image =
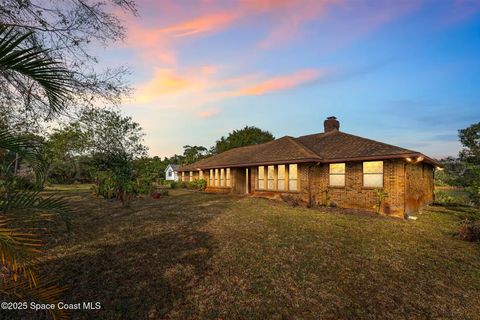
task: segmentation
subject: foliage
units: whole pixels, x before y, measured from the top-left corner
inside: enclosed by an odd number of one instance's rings
[[[445,170],[436,174],[437,185],[442,185],[459,186],[464,187],[465,191],[469,194],[471,204],[476,205],[480,205],[480,123],[476,123],[464,129],[459,130],[459,139],[463,146],[462,150],[459,154],[459,159],[450,157],[442,160],[441,161],[444,166]]]
[[[471,242],[476,242],[480,241],[480,220],[474,220],[466,219],[460,223],[458,230],[458,237],[463,240]]]
[[[39,191],[33,190],[18,182],[18,178],[11,174],[7,166],[6,170],[1,170],[0,179],[2,183],[0,190],[0,254],[2,258],[0,266],[0,295],[3,299],[23,299],[23,301],[34,300],[39,303],[57,302],[62,289],[49,284],[49,279],[42,279],[37,276],[34,267],[37,262],[42,245],[37,234],[32,233],[39,228],[27,226],[32,223],[51,220],[59,216],[65,221],[68,228],[70,227],[70,210],[65,200],[53,196],[45,197],[40,196]],[[29,145],[25,139],[16,137],[13,133],[7,130],[0,129],[0,149],[3,153],[1,160],[5,160],[5,153],[14,151],[22,157],[31,161],[32,168],[43,168],[39,163],[40,157],[34,156],[38,145],[34,143]],[[51,310],[51,315],[55,318],[64,316],[63,311]]]
[[[435,190],[435,203],[445,205],[450,205],[455,203],[459,203],[455,200],[455,197],[445,191],[437,190]]]
[[[376,197],[376,204],[372,207],[375,209],[376,209],[378,214],[380,213],[382,205],[383,205],[385,200],[388,196],[388,193],[383,190],[385,189],[381,188],[375,188],[374,190]]]
[[[31,34],[25,41],[25,48],[44,47],[50,50],[42,53],[45,57],[60,63],[70,70],[70,82],[71,98],[63,103],[68,114],[73,115],[74,107],[118,104],[121,97],[130,92],[122,77],[127,73],[126,67],[108,68],[98,71],[95,67],[98,62],[97,57],[91,54],[91,48],[98,45],[103,46],[122,39],[125,34],[125,24],[116,16],[131,12],[136,13],[133,0],[111,0],[107,1],[95,0],[71,0],[60,5],[55,1],[28,0],[30,1],[2,0],[0,8],[0,21],[6,25],[11,26],[23,34]],[[9,74],[5,81],[0,81],[0,117],[4,118],[10,127],[24,130],[30,132],[34,129],[41,128],[40,123],[51,114],[50,103],[53,97],[42,93],[42,82],[32,82],[21,74]]]
[[[464,162],[463,162],[458,158],[450,157],[440,159],[440,163],[444,166],[444,170],[438,171],[435,172],[435,181],[436,185],[443,186],[460,186],[465,187],[471,181],[471,177]]]
[[[65,130],[76,137],[78,149],[81,154],[93,155],[102,153],[109,154],[120,153],[132,160],[146,155],[147,149],[142,143],[144,135],[141,126],[130,117],[122,115],[120,111],[115,109],[110,110],[102,109],[84,109],[79,117],[79,119],[69,124]]]
[[[283,201],[287,203],[293,207],[296,207],[300,205],[300,200],[297,196],[286,194],[281,194],[280,196]]]
[[[202,146],[193,146],[187,145],[183,147],[184,149],[183,157],[181,161],[182,165],[187,165],[193,163],[202,159],[208,156],[208,149]]]
[[[460,141],[463,146],[463,149],[460,153],[460,159],[463,161],[473,165],[480,166],[480,122],[477,123],[473,124],[467,128],[459,130],[459,137]]]
[[[165,170],[168,165],[166,161],[162,161],[159,157],[156,156],[151,158],[147,157],[138,158],[132,161],[133,168],[138,178],[150,182],[161,183],[164,178]]]
[[[226,138],[222,136],[211,149],[211,153],[216,154],[235,148],[245,146],[256,144],[259,144],[274,140],[274,136],[270,132],[262,130],[256,127],[251,126],[247,126],[242,129],[231,131]]]
[[[195,189],[200,191],[204,191],[205,190],[207,185],[207,181],[204,179],[195,179],[187,184],[187,187],[191,189]]]
[[[64,109],[64,103],[70,96],[72,84],[72,74],[65,68],[61,62],[53,59],[48,56],[49,50],[42,49],[38,46],[32,46],[26,45],[28,39],[35,35],[31,32],[22,34],[14,28],[0,24],[0,67],[4,78],[8,81],[13,81],[17,75],[27,77],[39,86],[48,100],[48,107],[50,114],[58,112]]]
[[[471,182],[465,189],[469,194],[471,200],[474,205],[480,206],[480,165],[468,164],[467,166],[469,170],[473,177]]]
[[[100,196],[106,199],[110,199],[114,198],[116,189],[115,182],[110,173],[106,171],[98,171],[96,175],[96,183],[92,186],[92,190],[95,196]]]

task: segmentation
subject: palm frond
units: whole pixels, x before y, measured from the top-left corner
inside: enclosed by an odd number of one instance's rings
[[[29,216],[33,218],[38,218],[47,213],[51,215],[59,216],[65,223],[68,230],[70,231],[72,210],[68,203],[63,198],[54,196],[44,197],[40,196],[39,191],[29,190],[19,190],[12,194],[0,199],[0,211],[6,214],[15,213],[24,217]]]
[[[39,247],[42,245],[40,241],[35,235],[26,233],[14,228],[11,228],[8,224],[8,220],[4,217],[0,217],[0,256],[1,264],[8,270],[9,276],[13,281],[17,281],[21,275],[22,277],[28,281],[30,285],[35,285],[37,282],[36,276],[31,267],[32,266],[32,262],[36,260],[36,256],[39,252]]]
[[[24,48],[22,46],[32,33],[20,34],[14,30],[14,27],[10,27],[0,24],[0,72],[9,71],[19,73],[37,82],[43,89],[48,99],[50,108],[53,113],[61,111],[64,107],[64,101],[68,99],[71,93],[72,87],[72,73],[63,67],[61,62],[56,61],[48,56],[48,50],[43,50],[38,47],[28,47]]]
[[[37,142],[31,140],[26,137],[17,135],[13,131],[8,129],[0,128],[0,149],[4,149],[17,154],[23,159],[28,162],[31,167],[35,173],[38,182],[46,172],[46,167],[44,159],[40,155],[39,151],[41,144]]]
[[[46,276],[44,277],[39,277],[38,281],[36,286],[31,286],[29,282],[24,280],[18,281],[8,281],[0,282],[0,295],[20,301],[33,301],[37,303],[48,304],[52,304],[56,305],[61,300],[60,297],[66,289],[56,286],[54,283],[54,279]],[[48,310],[53,320],[68,319],[69,313],[64,310],[55,308],[57,309]],[[38,312],[37,310],[32,312]],[[32,316],[36,316],[33,313]]]

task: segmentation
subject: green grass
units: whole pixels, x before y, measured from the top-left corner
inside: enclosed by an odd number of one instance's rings
[[[164,319],[262,319],[267,318],[284,319],[375,319],[422,319],[437,318],[480,319],[480,245],[461,241],[453,237],[459,220],[464,214],[477,215],[471,208],[428,207],[414,222],[363,214],[335,213],[289,206],[279,202],[256,198],[206,194],[181,190],[172,190],[169,195],[158,200],[146,199],[135,201],[129,209],[121,208],[120,203],[94,198],[87,191],[65,192],[74,207],[81,209],[73,218],[73,231],[69,236],[59,229],[53,231],[42,267],[58,276],[60,284],[66,287],[65,300],[72,302],[87,301],[101,301],[102,310],[74,312],[82,319]]]

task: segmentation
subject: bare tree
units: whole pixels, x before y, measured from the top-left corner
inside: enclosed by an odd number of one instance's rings
[[[102,105],[118,105],[124,95],[130,93],[124,79],[129,70],[123,66],[112,68],[99,68],[97,57],[91,52],[94,46],[107,46],[112,43],[124,39],[126,30],[118,14],[137,14],[135,2],[131,0],[0,0],[0,24],[15,26],[18,32],[32,32],[27,44],[50,49],[43,53],[48,57],[62,62],[66,68],[72,72],[72,98],[65,102],[64,115],[72,115],[78,107],[88,107]],[[48,101],[42,89],[37,83],[22,75],[0,69],[0,122],[16,129],[28,128],[30,130],[40,127],[42,122],[49,119],[49,110]]]

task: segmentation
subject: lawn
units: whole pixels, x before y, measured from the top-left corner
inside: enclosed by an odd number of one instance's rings
[[[48,245],[47,256],[40,267],[55,274],[60,284],[66,287],[65,301],[101,301],[102,309],[98,311],[75,311],[79,319],[263,319],[267,318],[282,319],[366,319],[437,318],[480,319],[480,245],[457,240],[454,234],[460,216],[473,213],[467,208],[430,207],[413,222],[365,214],[355,214],[293,207],[277,201],[248,197],[206,194],[173,189],[168,196],[158,199],[144,199],[135,201],[130,208],[122,208],[119,203],[95,198],[85,189],[74,192],[69,188],[64,194],[78,211],[73,218],[73,231],[68,235],[59,228],[54,230]]]

